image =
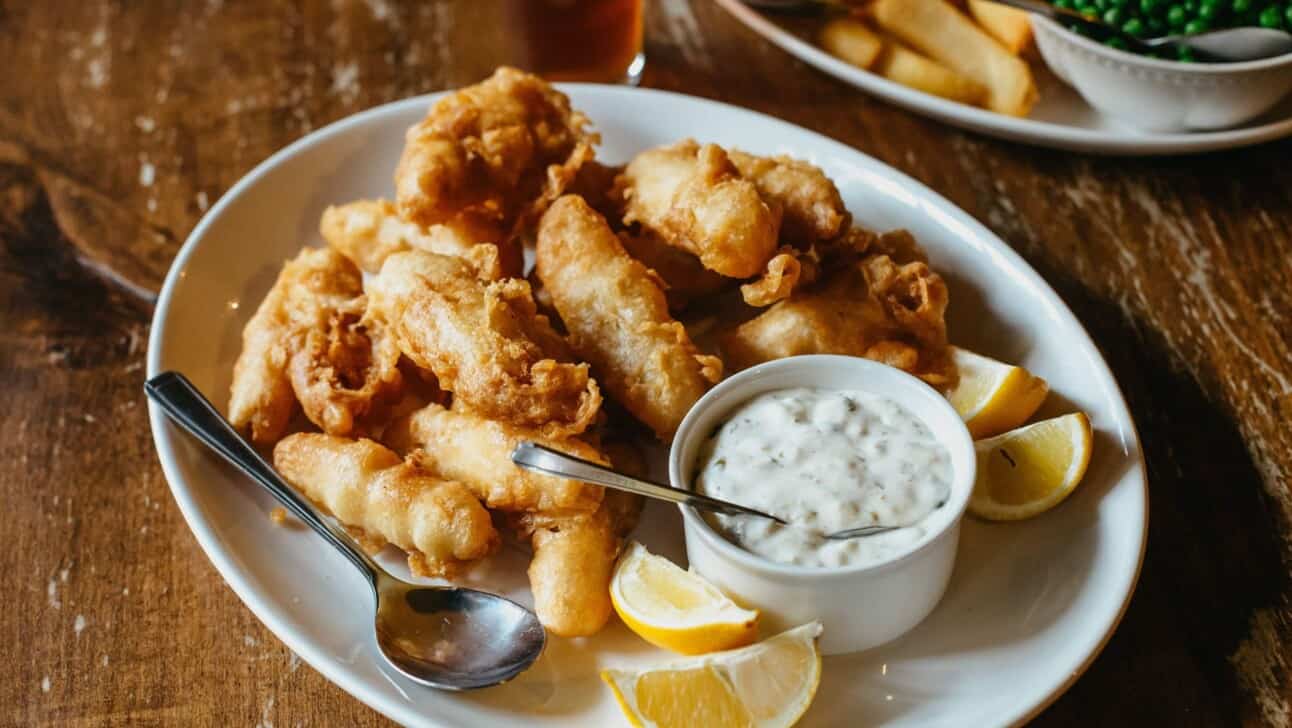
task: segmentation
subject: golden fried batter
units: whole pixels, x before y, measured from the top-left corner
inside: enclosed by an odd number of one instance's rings
[[[509,525],[532,543],[533,557],[527,573],[535,600],[535,611],[543,625],[554,634],[569,637],[593,635],[604,626],[612,610],[609,589],[615,563],[625,537],[636,525],[642,506],[640,496],[609,489],[600,507],[595,513],[580,515],[554,515],[530,512],[516,515],[508,519]]]
[[[669,315],[666,299],[657,277],[648,268],[628,255],[604,219],[580,197],[571,195],[556,200],[543,217],[537,235],[536,268],[569,334],[569,340],[579,358],[590,363],[600,383],[614,399],[667,443],[690,407],[721,377],[722,363],[716,357],[700,355],[682,325]]]
[[[750,306],[765,307],[790,296],[797,288],[811,284],[816,279],[819,268],[819,261],[813,248],[802,250],[787,246],[782,248],[768,263],[766,269],[760,278],[742,285],[740,289],[743,300]]]
[[[887,255],[878,252],[832,272],[819,289],[795,294],[723,337],[722,346],[727,364],[736,370],[786,356],[823,353],[853,355],[875,359],[917,375],[936,387],[952,386],[957,376],[948,352],[944,314],[948,299],[945,282],[922,261],[899,264]]]
[[[375,397],[391,394],[398,388],[399,377],[384,340],[372,341],[360,319],[364,308],[361,273],[345,257],[329,249],[306,249],[284,266],[277,280],[243,331],[243,348],[234,366],[228,417],[235,427],[249,430],[254,443],[269,445],[281,438],[300,398],[311,421],[338,434],[347,434],[355,419],[365,413]]]
[[[395,205],[386,200],[360,200],[343,205],[327,207],[321,219],[320,232],[329,245],[343,254],[365,272],[375,274],[390,254],[413,249],[459,257],[471,263],[482,279],[520,276],[523,265],[523,253],[518,240],[509,238],[496,222],[468,213],[463,213],[443,223],[432,225],[426,230],[399,217]]]
[[[386,541],[406,551],[414,574],[430,576],[452,576],[462,564],[491,554],[501,542],[489,514],[466,486],[432,476],[400,458],[396,453],[369,439],[354,440],[320,434],[295,434],[282,439],[274,449],[275,468],[306,496],[348,526],[360,530],[374,546]]]
[[[465,87],[436,101],[424,119],[407,131],[406,145],[394,176],[399,210],[404,217],[424,227],[450,220],[467,209],[509,225],[527,214],[537,214],[569,184],[581,165],[592,158],[596,135],[587,131],[588,121],[584,115],[571,109],[568,98],[539,77],[503,66],[488,79],[476,85]]]
[[[646,151],[636,156],[616,181],[616,190],[625,200],[625,223],[639,222],[659,235],[668,243],[697,255],[705,267],[730,277],[745,278],[759,274],[776,250],[781,211],[779,205],[766,203],[753,182],[742,177],[723,149],[713,144],[700,145],[691,139]]]
[[[541,429],[554,436],[582,433],[597,415],[602,400],[596,382],[590,377],[587,364],[569,362],[568,348],[535,306],[527,283],[519,278],[482,283],[460,259],[416,250],[392,254],[369,285],[370,306],[374,314],[389,325],[402,352],[417,365],[432,371],[440,383],[459,402],[487,417]]]
[[[657,235],[648,229],[620,233],[620,241],[626,251],[633,257],[655,272],[665,284],[665,293],[671,309],[678,311],[685,309],[691,302],[717,293],[737,283],[737,279],[728,278],[706,268],[695,255],[667,244]]]
[[[305,330],[293,343],[293,351],[289,363],[289,375],[294,393],[308,418],[327,433],[344,436],[355,432],[360,420],[373,409],[374,405],[396,397],[402,389],[403,379],[398,366],[400,351],[381,324],[363,317],[367,298],[359,297],[332,311],[321,325]]]
[[[803,247],[813,242],[834,238],[844,228],[849,216],[837,188],[821,169],[809,163],[786,156],[762,157],[737,150],[730,150],[729,157],[742,176],[753,181],[762,197],[770,203],[780,206],[783,211],[780,234],[782,243]]]
[[[540,432],[488,419],[461,409],[456,403],[451,410],[437,404],[430,404],[408,416],[395,420],[384,434],[385,443],[402,453],[409,454],[421,449],[414,457],[439,474],[458,480],[473,490],[490,508],[508,511],[580,512],[587,513],[595,510],[601,502],[602,490],[599,486],[530,472],[514,466],[510,454],[521,441],[534,441],[584,459],[605,462],[596,449],[578,440],[549,438]]]

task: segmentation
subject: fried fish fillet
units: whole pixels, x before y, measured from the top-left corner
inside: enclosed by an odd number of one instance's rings
[[[555,201],[542,218],[537,235],[536,269],[569,335],[569,340],[578,357],[590,363],[602,387],[634,416],[652,429],[662,441],[668,442],[688,410],[721,377],[722,363],[717,357],[700,355],[681,324],[670,316],[665,295],[656,274],[628,254],[602,216],[578,196],[568,195]]]
[[[391,543],[407,552],[411,571],[424,576],[451,576],[465,563],[487,556],[497,548],[501,540],[486,510],[468,488],[456,482],[440,479],[407,462],[385,447],[368,439],[353,440],[321,434],[293,434],[281,440],[274,449],[274,465],[290,483],[349,527],[360,530],[368,541]]]
[[[592,158],[597,136],[587,130],[588,118],[572,109],[568,98],[541,78],[512,68],[500,67],[490,78],[447,95],[434,103],[424,119],[408,130],[405,147],[394,177],[400,213],[407,219],[424,227],[447,221],[466,211],[487,216],[508,225],[530,214],[537,214],[571,182],[581,165]]]
[[[728,278],[706,268],[695,255],[667,244],[656,234],[648,230],[642,229],[620,233],[620,241],[627,253],[656,273],[665,285],[665,293],[671,309],[678,311],[685,309],[691,302],[717,293],[737,283],[737,279]]]
[[[781,214],[779,205],[769,205],[759,193],[755,183],[743,177],[722,148],[712,144],[699,145],[693,139],[645,151],[634,158],[616,181],[616,191],[625,201],[625,223],[638,222],[660,235],[666,242],[695,254],[707,268],[729,277],[744,278],[759,274],[776,250]]]
[[[293,390],[307,417],[327,433],[342,436],[356,433],[362,419],[379,404],[396,397],[403,387],[403,376],[398,366],[400,355],[398,347],[383,325],[366,317],[366,298],[361,296],[332,311],[317,325],[304,330],[292,343],[293,349],[289,362],[289,376]]]
[[[944,281],[921,260],[900,264],[884,253],[875,253],[831,272],[818,289],[793,294],[724,337],[722,343],[725,362],[736,370],[786,356],[824,353],[863,356],[903,369],[938,387],[951,386],[957,375],[948,350],[944,315],[949,296]]]
[[[588,427],[600,410],[601,396],[596,382],[590,377],[587,363],[571,363],[569,349],[545,316],[538,314],[527,282],[517,279],[486,282],[479,280],[461,259],[413,250],[391,255],[369,285],[370,309],[391,328],[400,350],[414,363],[433,372],[441,388],[452,393],[456,401],[485,416],[507,422],[537,428],[555,436],[578,434]]]
[[[625,537],[636,525],[642,506],[639,496],[615,490],[608,490],[599,508],[591,514],[573,515],[556,515],[530,512],[514,515],[507,520],[520,536],[530,539],[534,555],[528,569],[528,575],[539,621],[553,634],[569,637],[594,635],[606,624],[612,609],[609,592],[614,566]]]
[[[452,410],[434,403],[393,422],[383,436],[386,443],[401,453],[415,453],[414,458],[435,472],[464,483],[490,508],[505,511],[538,511],[554,513],[588,513],[596,510],[602,499],[602,488],[582,482],[533,473],[515,466],[510,459],[512,452],[521,441],[534,441],[583,459],[604,462],[599,452],[584,442],[569,438],[552,438],[541,432],[489,419],[462,409],[455,403]]]
[[[802,246],[818,241],[831,239],[838,235],[847,223],[849,216],[838,190],[831,179],[819,168],[809,163],[786,156],[763,157],[732,149],[729,153],[730,159],[742,176],[753,181],[762,197],[783,209],[780,237],[783,244]]]
[[[306,249],[284,265],[277,280],[243,330],[243,347],[234,366],[228,417],[236,428],[249,430],[254,443],[270,445],[283,435],[299,400],[312,421],[334,434],[349,434],[356,420],[367,412],[376,398],[395,395],[400,384],[396,351],[381,331],[369,327],[363,317],[365,305],[360,271],[344,257],[331,249]]]
[[[518,240],[510,238],[496,222],[477,215],[463,213],[443,223],[432,225],[425,230],[399,217],[395,205],[387,200],[361,200],[338,206],[329,206],[322,215],[319,231],[330,246],[343,254],[365,272],[375,275],[386,258],[395,253],[415,249],[462,258],[472,264],[481,278],[494,279],[520,276],[523,266],[523,253]]]

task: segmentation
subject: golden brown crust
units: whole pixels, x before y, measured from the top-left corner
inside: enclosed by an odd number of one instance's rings
[[[729,277],[742,278],[757,275],[776,250],[781,214],[779,205],[769,205],[760,195],[754,183],[742,177],[722,148],[712,144],[700,145],[691,139],[646,151],[634,158],[616,181],[616,191],[625,201],[625,223],[642,223],[670,244],[695,254],[707,268]]]
[[[341,205],[327,207],[320,220],[320,232],[329,245],[348,258],[363,271],[375,275],[387,257],[395,253],[415,249],[462,258],[472,265],[479,277],[490,280],[519,275],[523,262],[519,241],[511,239],[497,223],[486,218],[466,212],[424,230],[418,226],[399,217],[395,205],[387,200],[360,200]]]
[[[684,250],[667,244],[657,234],[645,229],[625,231],[618,236],[627,253],[655,272],[665,285],[665,293],[671,309],[678,311],[685,309],[692,301],[716,294],[738,283],[737,279],[729,278],[706,268],[695,255]]]
[[[834,183],[821,169],[807,162],[782,155],[763,157],[732,149],[728,152],[731,161],[743,177],[753,181],[762,197],[783,210],[780,234],[781,242],[788,245],[807,246],[814,242],[834,238],[844,228],[850,216]]]
[[[272,444],[284,434],[297,405],[291,374],[293,356],[303,348],[306,337],[312,332],[327,332],[341,312],[362,308],[362,279],[358,270],[344,257],[329,249],[305,249],[285,264],[276,281],[244,328],[242,349],[235,363],[229,403],[229,419],[238,429],[249,430],[253,442],[263,445]]]
[[[510,227],[520,216],[540,214],[546,202],[558,196],[584,163],[590,159],[597,136],[587,130],[588,119],[571,108],[568,98],[539,77],[502,66],[488,79],[445,96],[434,104],[424,119],[407,131],[406,145],[395,174],[398,205],[402,216],[424,227],[448,220],[467,210],[493,218]]]
[[[585,364],[570,363],[568,349],[545,317],[537,312],[526,281],[514,279],[485,283],[473,277],[465,264],[454,258],[416,251],[393,254],[370,284],[370,306],[376,316],[388,324],[402,353],[419,366],[433,371],[442,389],[452,392],[456,401],[483,415],[513,424],[538,428],[556,437],[582,432],[597,417],[602,397]]]
[[[554,634],[570,637],[593,635],[605,625],[612,610],[609,591],[614,565],[625,538],[635,525],[643,505],[641,497],[619,491],[608,491],[600,508],[592,514],[570,515],[520,514],[509,519],[509,524],[522,536],[530,539],[534,553],[528,572],[537,615],[546,628]]]
[[[953,386],[957,376],[948,351],[944,313],[949,299],[944,281],[921,260],[899,264],[885,254],[871,250],[871,254],[830,273],[820,288],[793,294],[724,337],[722,347],[727,364],[737,370],[770,360],[800,354],[828,353],[861,356],[881,361],[917,375],[937,387]],[[910,256],[922,255],[906,235],[889,236],[890,250]]]
[[[721,375],[722,363],[715,357],[700,355],[681,324],[672,318],[660,283],[652,271],[628,255],[604,219],[581,198],[573,195],[559,198],[545,214],[539,227],[536,257],[537,270],[569,334],[570,341],[578,357],[590,363],[599,380],[613,398],[667,442],[691,406]]]
[[[585,443],[574,439],[549,437],[538,431],[488,419],[472,412],[464,411],[456,403],[451,410],[437,404],[431,404],[391,424],[383,437],[387,444],[402,453],[409,454],[435,472],[463,483],[491,508],[507,511],[590,512],[597,508],[603,498],[600,487],[576,481],[541,475],[520,469],[511,462],[511,453],[521,441],[534,441],[584,459],[604,462],[599,452]]]
[[[464,564],[491,554],[501,542],[489,515],[468,488],[456,482],[443,480],[404,461],[394,452],[371,440],[353,440],[321,434],[293,434],[280,441],[274,451],[275,468],[298,489],[349,527],[362,531],[374,544],[389,542],[409,553],[410,568],[425,576],[452,576]]]
[[[740,286],[741,296],[746,304],[757,307],[764,307],[789,297],[798,288],[811,284],[817,278],[819,263],[814,249],[802,250],[787,246],[782,248],[768,263],[766,269],[760,277]]]

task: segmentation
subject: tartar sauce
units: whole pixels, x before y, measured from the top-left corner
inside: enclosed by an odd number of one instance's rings
[[[921,420],[893,399],[867,392],[793,387],[760,395],[738,407],[702,447],[697,463],[696,488],[703,493],[777,515],[791,524],[785,527],[760,517],[709,515],[710,522],[731,541],[774,562],[817,567],[859,566],[879,562],[913,546],[935,525],[936,513],[949,497],[952,472],[949,453]],[[869,537],[837,541],[826,540],[823,534],[872,524],[904,526],[898,530]]]

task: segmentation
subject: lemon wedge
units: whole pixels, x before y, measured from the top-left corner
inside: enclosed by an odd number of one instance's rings
[[[975,515],[992,520],[1017,520],[1031,517],[1050,509],[1065,499],[1075,488],[1086,472],[1092,449],[1092,431],[1088,417],[1083,413],[1074,413],[1039,422],[975,443],[978,465],[975,487],[968,508]]]
[[[756,640],[758,611],[741,608],[711,584],[698,575],[682,569],[666,558],[652,554],[640,543],[632,542],[618,561],[611,583],[611,603],[624,623],[634,632],[650,643],[682,654],[695,655],[747,645]]]
[[[821,632],[820,623],[812,622],[787,631],[762,642],[735,650],[682,659],[660,666],[639,670],[603,670],[600,677],[610,686],[626,717],[636,728],[692,728],[697,725],[712,728],[780,728],[793,725],[809,707],[819,684],[822,667],[816,641]]]
[[[948,399],[965,421],[972,436],[976,439],[997,435],[1022,425],[1040,407],[1048,392],[1048,385],[1045,380],[1032,374],[1022,367],[1011,365],[956,347],[951,347],[952,358],[959,372],[959,380],[956,387],[947,393]]]

